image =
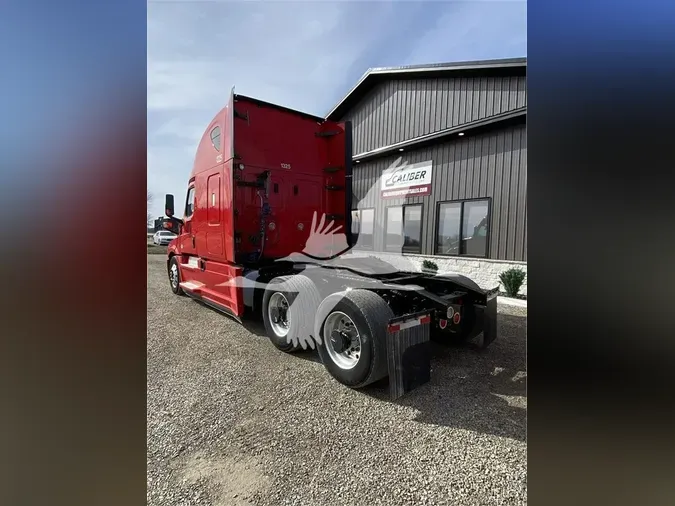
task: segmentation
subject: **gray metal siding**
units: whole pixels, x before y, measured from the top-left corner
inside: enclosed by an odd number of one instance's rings
[[[434,255],[438,202],[491,197],[489,249],[488,257],[493,259],[527,261],[527,235],[526,231],[527,195],[526,129],[523,125],[465,138],[452,140],[387,158],[354,165],[353,182],[354,208],[375,208],[375,250],[383,251],[385,216],[385,207],[406,204],[423,204],[422,227],[422,255]],[[414,163],[433,160],[433,179],[431,195],[404,199],[380,199],[380,176],[383,170],[390,166],[400,155],[403,162]]]
[[[487,77],[391,80],[377,86],[355,107],[343,119],[353,121],[354,154],[362,153],[385,146],[517,109],[527,105],[526,81],[524,76],[508,77]]]

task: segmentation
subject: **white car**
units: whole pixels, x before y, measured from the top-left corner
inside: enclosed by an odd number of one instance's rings
[[[153,243],[157,245],[168,245],[173,239],[177,237],[177,235],[169,231],[157,231],[153,236]]]

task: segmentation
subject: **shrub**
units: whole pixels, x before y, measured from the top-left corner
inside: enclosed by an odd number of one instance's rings
[[[431,271],[436,272],[438,271],[438,267],[436,263],[432,261],[428,260],[424,260],[422,264],[422,269],[425,271]]]
[[[508,297],[516,297],[526,277],[526,273],[522,269],[514,267],[504,271],[498,276],[501,282]]]

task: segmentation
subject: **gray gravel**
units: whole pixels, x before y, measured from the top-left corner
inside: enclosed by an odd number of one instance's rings
[[[526,503],[526,393],[525,337],[526,309],[499,306],[499,337],[488,350],[480,351],[465,347],[434,347],[431,382],[394,403],[389,402],[386,382],[358,391],[349,390],[330,378],[313,351],[290,355],[279,352],[266,340],[261,324],[243,326],[197,302],[171,294],[163,255],[148,255],[147,473],[149,505],[386,505],[513,505]]]

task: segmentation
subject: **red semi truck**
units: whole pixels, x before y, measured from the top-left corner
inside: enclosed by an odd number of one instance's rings
[[[285,353],[308,347],[317,348],[322,362],[334,379],[355,389],[385,378],[390,372],[387,332],[427,323],[433,340],[464,340],[479,337],[484,348],[496,338],[496,291],[486,291],[462,275],[437,275],[397,269],[390,264],[374,258],[353,258],[347,254],[353,245],[351,230],[352,193],[351,188],[352,164],[351,123],[337,123],[231,92],[229,104],[212,119],[201,139],[187,187],[183,219],[175,218],[173,195],[166,195],[166,228],[177,228],[180,234],[168,246],[167,268],[172,292],[193,297],[240,321],[247,317],[262,318],[271,343]],[[330,222],[341,228],[336,234],[316,229]]]

